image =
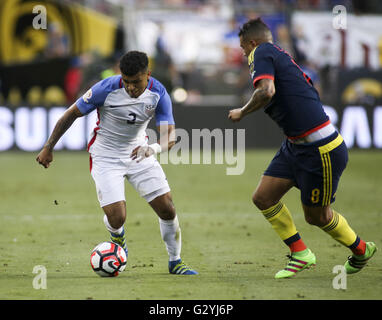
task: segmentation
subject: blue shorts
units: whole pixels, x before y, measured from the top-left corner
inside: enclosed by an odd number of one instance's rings
[[[282,143],[281,147],[264,173],[264,175],[289,179],[294,181],[296,186],[301,192],[301,199],[302,203],[308,206],[326,206],[335,201],[336,192],[340,177],[347,164],[348,158],[348,153],[346,145],[341,135],[337,132],[326,138],[316,142],[308,144],[294,144],[286,140]]]

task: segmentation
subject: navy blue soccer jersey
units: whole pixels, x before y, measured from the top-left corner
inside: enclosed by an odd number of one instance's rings
[[[266,106],[264,110],[282,129],[286,136],[293,138],[302,137],[320,128],[328,123],[329,119],[323,109],[317,90],[315,89],[311,80],[296,63],[288,53],[279,47],[271,43],[262,43],[253,50],[248,58],[248,62],[251,76],[253,80],[253,84],[256,88],[257,81],[266,78],[274,80],[275,88],[275,93],[270,103]]]

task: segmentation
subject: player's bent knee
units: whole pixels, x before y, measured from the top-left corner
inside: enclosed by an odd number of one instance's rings
[[[274,201],[263,196],[261,193],[255,192],[252,196],[252,201],[257,208],[261,210],[265,210],[276,204],[279,201]]]
[[[313,225],[317,225],[318,219],[315,217],[311,216],[307,214],[305,214],[305,220],[308,224]]]
[[[332,217],[332,212],[330,208],[331,207],[310,207],[304,206],[304,212],[305,220],[308,224],[320,227],[322,227],[326,225],[331,221]]]
[[[123,202],[118,202],[103,207],[103,209],[107,217],[109,224],[114,228],[120,228],[125,223],[126,217],[126,212],[125,203]]]
[[[119,215],[114,215],[108,216],[107,215],[110,226],[116,229],[117,229],[123,226],[125,222],[126,218],[126,215],[124,214],[117,214]]]
[[[159,208],[154,211],[157,213],[158,217],[164,220],[172,220],[176,217],[176,213],[174,208],[171,206],[167,206],[165,207]]]
[[[173,220],[176,216],[176,214],[174,210],[164,210],[159,213],[157,213],[160,218],[164,220]]]
[[[170,193],[166,193],[166,194],[159,196],[153,200],[149,203],[160,218],[164,220],[173,220],[176,216],[176,212]]]
[[[113,228],[119,228],[124,225],[126,218],[126,216],[124,215],[118,215],[120,216],[113,217],[112,222],[109,221],[109,222]]]

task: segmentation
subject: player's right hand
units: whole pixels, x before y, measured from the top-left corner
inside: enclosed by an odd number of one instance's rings
[[[148,157],[154,154],[154,150],[149,146],[137,146],[132,152],[130,156],[133,159],[131,160],[136,160],[136,162],[140,162],[147,157]]]
[[[236,122],[240,121],[242,118],[243,117],[241,108],[236,108],[238,109],[233,109],[229,111],[229,113],[228,117],[231,121]]]
[[[48,168],[53,160],[53,155],[51,151],[46,148],[43,148],[40,152],[36,158],[36,161],[40,164],[45,168]]]

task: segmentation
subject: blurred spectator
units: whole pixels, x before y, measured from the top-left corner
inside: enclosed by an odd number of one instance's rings
[[[69,42],[68,38],[63,31],[61,26],[56,23],[50,23],[47,30],[48,34],[48,38],[47,45],[45,49],[45,57],[50,58],[64,57],[68,55],[70,51],[69,48]]]
[[[321,97],[322,92],[321,88],[320,77],[318,69],[314,64],[307,60],[304,60],[300,65],[300,66],[304,73],[306,73],[311,79],[314,85],[314,86]]]
[[[64,83],[64,88],[67,101],[67,103],[71,103],[76,99],[81,87],[82,77],[82,67],[81,58],[79,57],[75,57],[71,59],[71,64],[65,76]]]
[[[82,82],[80,87],[79,94],[83,94],[93,85],[97,82],[101,80],[101,72],[109,66],[95,53],[87,53],[81,55],[82,75]]]
[[[155,44],[155,54],[151,62],[152,72],[152,76],[159,80],[165,87],[167,91],[171,93],[175,86],[179,85],[179,78],[177,70],[172,58],[167,48],[163,35],[163,25],[159,25],[160,31]]]
[[[122,55],[118,53],[116,53],[113,56],[112,60],[111,58],[111,65],[106,69],[102,71],[100,76],[102,80],[112,76],[120,74],[119,62]]]
[[[281,24],[277,26],[276,31],[276,39],[278,39],[274,42],[291,55],[291,56],[295,58],[295,54],[292,41],[289,30],[288,26],[285,24]]]
[[[243,56],[238,35],[239,29],[239,25],[234,17],[229,20],[229,30],[224,34],[223,41],[223,45],[224,61],[225,67],[239,67],[242,63],[242,56]]]

